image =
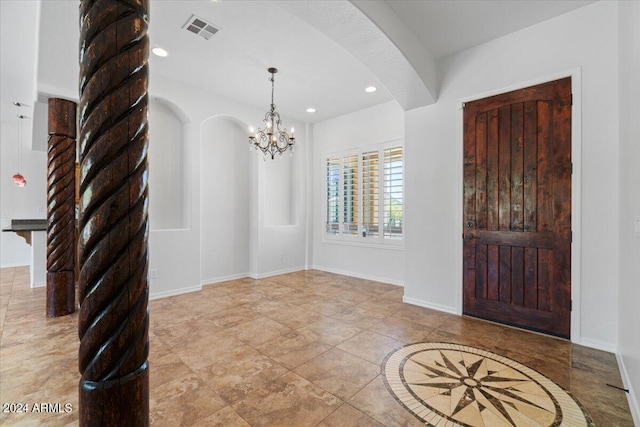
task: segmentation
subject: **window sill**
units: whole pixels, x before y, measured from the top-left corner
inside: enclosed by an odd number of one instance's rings
[[[398,251],[404,251],[404,241],[400,241],[396,242],[383,244],[381,243],[365,242],[360,240],[352,239],[348,239],[330,238],[325,236],[322,240],[322,244],[333,244],[338,245],[359,247],[368,248],[391,250]]]

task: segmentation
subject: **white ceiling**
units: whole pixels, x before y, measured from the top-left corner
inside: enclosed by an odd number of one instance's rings
[[[210,1],[151,0],[150,32],[151,47],[160,46],[170,52],[167,58],[151,56],[150,60],[151,78],[157,73],[266,110],[270,101],[270,85],[266,69],[271,66],[279,68],[275,83],[275,102],[281,115],[309,122],[316,122],[391,100],[394,82],[371,67],[324,32],[295,15],[295,7],[284,7],[281,2],[237,0]],[[553,1],[529,0],[427,1],[385,0],[380,6],[398,22],[406,27],[402,29],[438,59],[583,6],[591,1]],[[61,95],[77,93],[78,0],[45,0],[41,3],[38,89],[42,91],[63,91]],[[28,51],[29,39],[21,39],[11,35],[27,22],[33,22],[34,17],[15,15],[21,13],[31,13],[34,8],[14,7],[23,0],[0,0],[2,11],[2,69],[3,117],[7,93],[21,100],[33,100],[33,93],[15,93],[24,72],[24,64],[4,58],[19,58],[22,51]],[[222,29],[209,41],[180,28],[193,13]],[[324,4],[334,4],[337,14],[346,0],[322,0]],[[376,85],[378,89],[374,94],[364,93],[364,87]],[[312,115],[305,112],[307,107],[315,107],[318,111]],[[407,58],[413,65],[418,58]],[[396,80],[407,76],[393,75]],[[301,0],[294,0],[300,8]],[[388,91],[381,80],[390,87]]]
[[[280,70],[275,77],[275,102],[281,114],[305,121],[317,121],[391,100],[391,96],[372,72],[348,52],[326,36],[297,17],[266,1],[225,1],[216,2],[208,1],[156,1],[151,4],[150,37],[152,46],[163,46],[170,54],[165,58],[151,57],[150,64],[152,72],[204,87],[229,98],[268,109],[271,90],[267,68],[274,66]],[[193,13],[222,29],[208,41],[181,28]],[[379,89],[373,94],[365,93],[364,88],[372,84]],[[317,111],[313,116],[305,112],[308,107],[315,107]]]
[[[563,14],[594,2],[596,0],[384,0],[387,4],[411,30],[437,60]]]

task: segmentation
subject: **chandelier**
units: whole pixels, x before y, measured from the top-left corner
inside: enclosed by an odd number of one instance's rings
[[[275,111],[276,107],[274,103],[274,76],[278,70],[272,67],[267,69],[271,76],[270,80],[272,88],[270,109],[266,114],[263,121],[266,125],[262,128],[259,128],[256,133],[251,126],[249,129],[249,140],[250,148],[252,147],[256,150],[261,150],[266,158],[269,154],[273,160],[277,152],[280,156],[289,149],[292,156],[294,148],[295,139],[293,126],[291,129],[291,135],[287,134],[287,130],[283,125],[279,113]]]
[[[18,172],[13,175],[12,179],[15,184],[19,187],[25,187],[27,183],[25,177],[20,173],[21,165],[22,139],[22,120],[29,117],[20,114],[20,108],[24,105],[18,102],[14,102],[14,104],[18,109],[19,114],[16,116],[20,119],[18,123],[18,135],[19,133],[18,142]]]

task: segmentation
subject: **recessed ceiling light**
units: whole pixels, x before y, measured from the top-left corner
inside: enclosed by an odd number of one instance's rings
[[[315,113],[316,111],[316,109],[312,107],[309,108],[308,109],[307,107],[306,112],[311,113]]]
[[[152,49],[152,53],[160,57],[164,57],[168,56],[168,52],[165,50],[159,47],[156,47]]]
[[[365,91],[369,93],[375,92],[378,89],[374,86],[370,86],[365,88]]]

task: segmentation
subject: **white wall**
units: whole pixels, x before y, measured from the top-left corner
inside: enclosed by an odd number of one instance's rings
[[[293,211],[294,201],[291,183],[294,178],[292,169],[293,163],[292,158],[287,154],[282,155],[276,155],[275,160],[270,160],[265,166],[265,173],[264,177],[265,183],[265,226],[282,226],[294,224]]]
[[[4,228],[10,225],[11,219],[38,218],[46,218],[46,192],[44,182],[46,178],[46,153],[30,151],[32,120],[24,119],[22,125],[23,142],[22,149],[22,165],[21,172],[27,180],[27,187],[20,188],[13,184],[12,177],[17,171],[18,113],[32,117],[32,107],[23,107],[19,110],[11,103],[16,101],[33,106],[35,99],[35,83],[36,75],[39,3],[33,2],[1,1],[0,6],[0,46],[0,61],[2,68],[0,75],[0,226]],[[31,259],[30,248],[22,238],[11,232],[1,232],[0,237],[0,267],[7,267],[19,265],[28,265]]]
[[[400,139],[404,138],[404,114],[397,102],[393,101],[313,125],[313,252],[313,268],[398,284],[403,284],[405,280],[405,251],[398,248],[384,248],[357,246],[325,240],[325,202],[323,198],[326,182],[324,155],[333,151],[348,149]],[[411,203],[407,196],[407,206]]]
[[[250,259],[250,202],[252,195],[250,191],[250,182],[254,174],[249,167],[252,153],[248,152],[246,127],[241,128],[237,122],[225,117],[214,117],[202,123],[201,132],[202,137],[201,148],[201,210],[200,275],[202,284],[221,281],[227,278],[248,276]]]
[[[462,125],[459,100],[507,88],[579,68],[582,76],[582,158],[573,160],[582,162],[582,205],[574,208],[580,209],[582,227],[573,233],[582,243],[578,250],[582,256],[581,284],[574,281],[573,286],[580,286],[581,300],[575,301],[582,314],[574,339],[585,344],[613,351],[616,343],[618,302],[618,236],[615,230],[618,219],[618,165],[617,4],[613,2],[599,2],[463,52],[445,60],[440,73],[443,77],[438,102],[434,105],[407,112],[405,144],[407,163],[406,251],[407,257],[405,296],[419,302],[451,311],[459,311],[461,307],[461,273]]]
[[[18,187],[12,182],[12,177],[18,170],[18,120],[17,116],[14,122],[0,122],[0,211],[1,217],[0,224],[2,228],[9,227],[12,219],[46,219],[47,202],[46,197],[46,169],[47,165],[46,152],[30,151],[31,141],[31,124],[29,119],[23,119],[22,128],[22,166],[19,171],[25,178],[27,182],[26,187]],[[22,265],[29,265],[31,259],[30,248],[23,238],[12,232],[2,232],[0,236],[0,267],[6,267]]]
[[[640,232],[634,232],[634,221],[640,221],[640,109],[638,102],[640,95],[640,11],[640,2],[619,2],[619,58],[620,164],[620,218],[619,222],[620,238],[620,276],[618,330],[618,348],[619,360],[626,387],[630,389],[629,400],[635,424],[640,426],[640,334],[638,330],[640,323],[640,311],[637,306],[640,296]]]

